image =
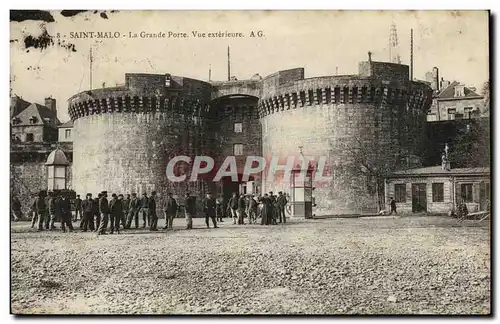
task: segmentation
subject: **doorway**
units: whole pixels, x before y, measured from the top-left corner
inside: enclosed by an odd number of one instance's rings
[[[427,197],[426,184],[424,183],[418,183],[416,184],[412,184],[412,212],[416,213],[421,212],[426,212],[427,210]]]

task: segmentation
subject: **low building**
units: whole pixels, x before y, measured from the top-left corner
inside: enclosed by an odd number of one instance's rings
[[[59,126],[58,127],[58,141],[61,142],[72,142],[73,140],[72,134],[73,126],[73,121],[71,120]]]
[[[407,213],[412,213],[425,212],[435,214],[446,214],[464,200],[470,212],[485,210],[487,205],[490,200],[490,187],[491,179],[489,167],[466,168],[451,169],[441,166],[433,166],[431,167],[417,168],[395,172],[392,176],[387,178],[385,186],[386,190],[385,194],[386,202],[390,202],[391,197],[395,199],[398,212]]]

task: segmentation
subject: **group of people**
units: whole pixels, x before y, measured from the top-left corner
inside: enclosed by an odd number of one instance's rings
[[[77,221],[79,216],[81,221],[79,228],[82,232],[93,231],[100,235],[118,233],[122,230],[131,229],[133,224],[137,230],[139,222],[142,218],[142,228],[147,228],[151,231],[158,231],[157,199],[157,195],[154,190],[149,197],[146,192],[139,198],[136,193],[122,195],[113,193],[108,201],[108,191],[103,191],[95,197],[89,192],[83,201],[78,194],[74,202],[75,213],[73,218],[71,204],[68,194],[64,193],[50,192],[46,195],[42,190],[31,205],[33,214],[31,228],[38,224],[38,231],[56,230],[55,222],[60,222],[62,231],[75,231],[72,222]],[[288,201],[283,193],[279,192],[277,197],[272,192],[261,197],[250,195],[239,195],[235,192],[226,204],[221,196],[215,199],[211,193],[207,194],[202,203],[206,226],[210,229],[210,219],[214,228],[217,228],[217,220],[221,222],[224,216],[233,217],[233,224],[245,224],[244,218],[248,218],[248,223],[255,224],[260,216],[262,225],[268,225],[286,222],[285,207]],[[172,193],[168,193],[163,202],[162,208],[166,220],[164,229],[169,230],[173,228],[173,220],[178,214],[181,207],[177,202]],[[186,193],[183,207],[187,230],[193,228],[193,218],[197,213],[197,206],[196,197]],[[12,206],[14,217],[20,217],[16,211],[21,210],[21,203],[14,197]]]
[[[227,205],[227,210],[233,218],[233,224],[245,225],[244,219],[246,215],[250,224],[257,224],[257,218],[261,218],[261,225],[271,225],[279,223],[286,223],[285,208],[288,202],[286,196],[280,191],[276,197],[272,191],[263,196],[245,195],[238,196],[237,192],[233,194]]]

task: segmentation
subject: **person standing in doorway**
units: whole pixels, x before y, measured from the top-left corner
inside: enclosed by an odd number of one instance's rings
[[[206,198],[205,198],[203,203],[205,215],[205,221],[207,228],[210,228],[209,223],[209,219],[211,219],[214,226],[214,228],[218,228],[215,217],[216,217],[216,202],[214,198],[212,197],[211,193],[207,193]]]

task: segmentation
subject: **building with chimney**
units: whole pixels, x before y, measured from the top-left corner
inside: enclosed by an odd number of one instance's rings
[[[56,142],[58,134],[57,127],[60,123],[57,114],[56,100],[51,98],[45,98],[45,106],[37,103],[29,103],[16,96],[12,99],[11,106],[11,113],[14,113],[11,117],[11,139],[14,143],[51,142]],[[24,105],[25,107],[21,109]]]
[[[435,66],[432,71],[426,73],[425,77],[426,81],[433,90],[433,99],[431,107],[427,115],[427,121],[430,122],[478,118],[482,117],[485,106],[484,96],[477,94],[475,87],[468,87],[463,83],[456,81],[451,82],[446,80],[442,77],[439,80],[439,69]]]

